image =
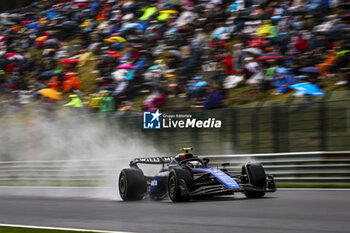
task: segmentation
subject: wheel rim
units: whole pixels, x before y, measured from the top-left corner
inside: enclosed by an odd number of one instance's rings
[[[119,183],[119,189],[121,194],[124,194],[125,192],[126,186],[125,182],[126,184],[125,180],[125,176],[121,176]]]
[[[176,188],[176,183],[174,175],[172,175],[169,180],[169,191],[172,196],[174,195]]]

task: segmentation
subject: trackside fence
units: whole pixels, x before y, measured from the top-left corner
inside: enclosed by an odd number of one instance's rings
[[[350,151],[338,151],[334,152],[305,152],[283,153],[257,154],[217,155],[200,156],[210,158],[210,166],[215,167],[221,167],[221,163],[230,163],[227,167],[231,172],[240,172],[241,167],[246,161],[258,162],[262,163],[268,173],[274,175],[277,183],[286,183],[330,184],[350,184]],[[129,159],[116,159],[112,160],[63,160],[41,161],[0,161],[0,185],[5,186],[11,185],[22,186],[26,185],[57,186],[92,186],[115,185],[120,169],[128,166]],[[157,171],[153,168],[153,174]]]
[[[194,118],[204,120],[210,118],[223,121],[221,128],[191,128],[185,129],[175,128],[155,130],[142,130],[142,117],[131,114],[123,116],[109,118],[111,125],[115,124],[127,131],[132,131],[148,139],[153,146],[163,153],[168,153],[182,147],[192,146],[197,154],[232,154],[232,152],[247,154],[316,151],[350,151],[350,99],[332,100],[327,96],[320,99],[315,99],[297,103],[301,99],[290,98],[281,103],[261,102],[252,106],[240,106],[193,112],[185,112]]]

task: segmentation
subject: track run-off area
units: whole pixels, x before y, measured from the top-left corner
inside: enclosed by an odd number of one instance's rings
[[[271,193],[260,199],[247,199],[241,194],[236,194],[232,197],[219,197],[212,200],[199,200],[182,203],[173,203],[168,200],[159,202],[148,200],[133,202],[125,202],[118,200],[111,200],[80,198],[55,198],[20,196],[0,196],[0,224],[8,224],[40,226],[63,228],[73,228],[97,230],[131,232],[203,232],[207,233],[222,232],[267,232],[285,233],[300,232],[349,232],[350,226],[350,190],[279,190],[275,193]]]

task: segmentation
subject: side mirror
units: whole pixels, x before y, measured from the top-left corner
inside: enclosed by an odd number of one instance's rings
[[[223,168],[224,167],[225,169],[225,167],[230,165],[230,163],[223,163],[221,164]]]
[[[207,158],[203,158],[202,160],[205,166],[207,166],[207,164],[208,164],[210,160]]]

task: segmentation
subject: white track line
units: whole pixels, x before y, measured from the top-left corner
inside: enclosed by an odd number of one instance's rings
[[[5,224],[0,224],[0,227],[12,227],[34,229],[51,230],[57,230],[68,231],[83,232],[87,232],[104,233],[133,233],[131,232],[113,231],[98,230],[84,229],[67,228],[53,227],[39,226],[23,225]]]

